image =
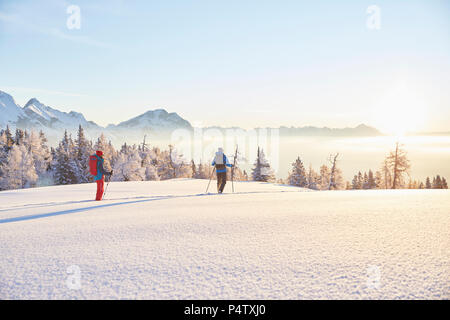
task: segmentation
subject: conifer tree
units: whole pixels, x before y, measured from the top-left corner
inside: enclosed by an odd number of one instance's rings
[[[330,177],[330,171],[328,167],[329,166],[323,165],[320,168],[320,172],[319,189],[322,190],[327,190],[329,189]]]
[[[23,144],[25,136],[25,132],[22,130],[18,128],[17,127],[15,134],[15,139],[14,137],[15,144],[19,145]]]
[[[150,181],[158,181],[160,180],[156,166],[152,165],[154,164],[149,164],[149,165],[145,167],[145,180]]]
[[[7,145],[7,138],[6,133],[3,129],[2,132],[0,134],[0,179],[3,175],[3,173],[2,168],[6,165],[7,161],[8,152],[9,148]],[[0,186],[0,190],[2,190],[1,184]]]
[[[435,189],[442,189],[442,181],[440,175],[437,175],[433,180],[433,184],[432,188]]]
[[[1,189],[12,189],[29,188],[35,186],[38,178],[35,170],[33,158],[30,151],[22,144],[13,146],[8,154],[6,162],[2,164],[0,169],[2,173],[0,180]]]
[[[42,176],[46,174],[49,169],[50,164],[51,160],[51,155],[49,149],[45,143],[46,141],[45,136],[41,133],[39,134],[33,131],[29,134],[27,134],[23,140],[23,143],[31,153],[34,160],[35,168],[38,176]]]
[[[318,189],[318,185],[320,182],[320,177],[313,169],[311,163],[307,174],[307,184],[309,189],[317,190]]]
[[[448,189],[448,185],[446,180],[443,176],[442,178],[442,189]]]
[[[252,170],[252,180],[255,181],[270,182],[275,180],[275,177],[270,165],[265,157],[263,150],[258,147],[257,153],[257,157],[254,164],[254,168]]]
[[[429,177],[426,178],[425,188],[427,189],[431,189],[432,187],[431,182]]]
[[[191,168],[192,174],[192,178],[196,178],[197,174],[197,168],[195,163],[193,159],[191,161]]]
[[[7,151],[11,150],[10,149],[14,144],[14,140],[11,133],[9,126],[7,125],[5,132],[6,138],[6,145],[8,150]]]
[[[383,180],[382,175],[380,171],[376,171],[375,176],[375,188],[377,189],[381,189],[383,186]]]
[[[303,163],[300,158],[299,156],[293,164],[292,162],[292,170],[288,178],[288,182],[290,186],[291,185],[299,187],[304,187],[302,188],[308,187],[308,181],[305,169]]]
[[[377,187],[376,178],[375,178],[373,173],[372,170],[369,170],[368,175],[368,189],[375,189]]]
[[[368,176],[366,172],[365,171],[363,178],[362,185],[362,189],[369,189],[369,185]]]
[[[74,144],[72,138],[68,134],[66,129],[63,138],[58,147],[55,151],[55,157],[53,163],[54,176],[54,180],[57,185],[61,185],[74,184],[78,183],[78,167],[74,155]]]
[[[79,183],[85,183],[89,182],[90,178],[89,165],[89,158],[94,152],[92,147],[92,143],[86,139],[85,135],[84,130],[80,124],[77,134],[77,137],[75,141],[74,149],[75,155],[75,160],[77,165],[78,171],[78,175],[77,173]]]

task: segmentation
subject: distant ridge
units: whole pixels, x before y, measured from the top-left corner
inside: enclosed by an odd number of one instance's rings
[[[163,109],[150,110],[142,114],[118,124],[111,124],[106,127],[99,126],[95,122],[86,120],[83,114],[74,111],[68,112],[63,112],[43,104],[36,98],[30,99],[23,108],[16,103],[13,97],[5,92],[0,91],[0,128],[4,128],[8,125],[13,129],[17,128],[30,130],[43,131],[48,137],[50,142],[53,143],[60,140],[64,129],[74,136],[80,124],[83,127],[88,138],[94,139],[103,133],[113,142],[122,143],[126,141],[130,143],[139,143],[145,134],[152,138],[167,138],[176,129],[184,129],[190,131],[194,129],[190,123],[174,112],[170,113]],[[379,136],[383,135],[378,129],[361,124],[354,128],[340,128],[316,127],[312,126],[268,128],[266,129],[279,129],[280,136],[346,136],[350,137],[363,136]],[[226,128],[220,127],[207,127],[202,129],[217,129],[223,132],[229,129],[248,131],[237,127]]]

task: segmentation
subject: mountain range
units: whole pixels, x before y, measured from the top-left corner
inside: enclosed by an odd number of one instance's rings
[[[111,124],[106,127],[101,126],[92,121],[88,121],[81,113],[73,111],[67,113],[45,105],[35,98],[31,99],[22,107],[17,104],[12,96],[0,90],[0,129],[8,126],[12,129],[18,128],[30,130],[43,131],[47,136],[50,143],[55,143],[60,140],[64,129],[74,135],[80,124],[85,130],[86,136],[91,139],[97,138],[101,133],[105,134],[113,143],[120,144],[124,142],[131,143],[136,143],[141,141],[144,135],[148,135],[151,139],[164,139],[169,138],[174,129],[185,129],[190,131],[194,129],[191,124],[176,113],[170,113],[163,109],[150,110],[138,116],[115,125]],[[376,129],[362,124],[354,128],[321,128],[309,126],[301,127],[279,127],[281,136],[378,136],[383,134]],[[230,128],[210,127],[203,130],[214,128],[225,131]]]

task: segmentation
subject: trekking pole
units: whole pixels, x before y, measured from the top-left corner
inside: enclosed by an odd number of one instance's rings
[[[236,149],[234,157],[233,165],[231,174],[232,186],[232,191],[234,194],[234,171],[236,164],[236,160],[238,152],[238,145],[236,145]]]
[[[233,171],[231,175],[232,183],[232,193],[234,193],[234,168],[233,166]]]
[[[110,181],[111,183],[111,178],[113,174],[113,170],[110,176],[107,184],[103,195],[103,200],[106,194],[106,192],[108,188]]]
[[[210,173],[210,177],[208,185],[205,193],[208,193],[208,188],[209,190],[210,183],[212,179],[212,177],[216,169],[215,166],[211,175]]]

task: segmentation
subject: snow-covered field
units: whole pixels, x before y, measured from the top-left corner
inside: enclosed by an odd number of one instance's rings
[[[231,194],[231,183],[227,184],[225,195],[203,194],[208,182],[204,180],[174,180],[161,182],[119,182],[110,184],[105,202],[91,201],[95,192],[95,184],[51,187],[0,192],[0,299],[116,299],[120,298],[175,299],[367,299],[450,299],[450,190],[355,191],[309,192],[298,188],[251,182],[235,183],[236,193]],[[214,180],[210,190],[215,190]]]

